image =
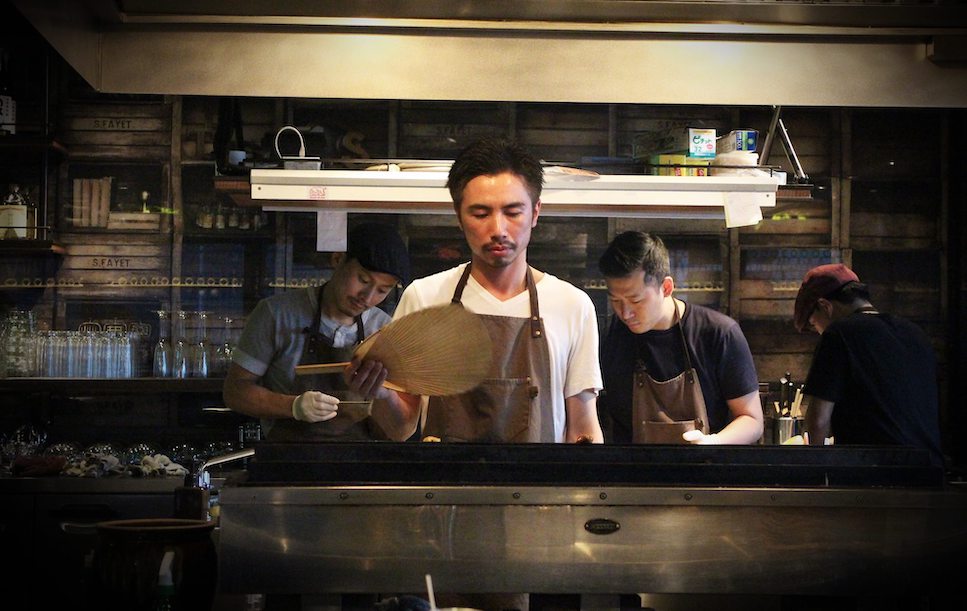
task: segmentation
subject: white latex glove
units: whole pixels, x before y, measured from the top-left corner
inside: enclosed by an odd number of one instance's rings
[[[684,440],[691,444],[700,445],[710,445],[719,444],[718,435],[716,434],[705,434],[699,430],[691,430],[683,433],[682,436]]]
[[[295,398],[292,404],[292,410],[293,418],[300,421],[307,422],[319,422],[328,420],[334,418],[337,414],[339,400],[335,397],[316,391],[308,391]]]

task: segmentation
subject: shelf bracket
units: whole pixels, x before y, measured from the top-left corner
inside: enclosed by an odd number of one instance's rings
[[[765,164],[770,154],[772,145],[776,134],[778,133],[787,159],[793,168],[795,176],[796,182],[801,184],[809,182],[809,177],[804,171],[794,148],[787,130],[780,116],[782,106],[773,106],[773,113],[770,124],[762,150],[760,160],[760,166]]]

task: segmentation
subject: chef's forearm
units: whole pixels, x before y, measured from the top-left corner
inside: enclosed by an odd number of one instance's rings
[[[234,364],[230,368],[223,386],[223,399],[227,407],[239,413],[258,418],[292,418],[292,403],[296,396],[273,392],[257,384],[257,377]]]
[[[372,417],[390,439],[397,441],[405,441],[415,432],[420,410],[420,397],[403,393],[398,393],[386,389],[381,398],[375,400],[373,406]]]
[[[763,430],[763,417],[760,398],[757,390],[744,395],[728,400],[727,403],[732,419],[723,429],[717,432],[717,443],[722,444],[737,445],[756,444],[762,436]]]
[[[762,435],[763,429],[763,425],[753,417],[748,415],[740,415],[734,419],[725,427],[717,433],[717,443],[727,445],[744,445],[756,443]]]
[[[832,402],[814,397],[806,396],[803,401],[808,404],[805,414],[805,428],[809,438],[810,445],[824,445],[826,438],[830,436],[831,428],[831,417],[834,405]]]
[[[596,396],[593,391],[587,390],[565,399],[566,418],[565,442],[570,443],[583,442],[604,443],[604,438],[597,415],[596,406]]]

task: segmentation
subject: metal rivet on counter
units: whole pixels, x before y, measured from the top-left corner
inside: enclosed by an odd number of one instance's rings
[[[427,492],[425,496],[426,499],[432,499],[434,496],[435,495],[431,492]]]
[[[694,496],[690,493],[686,493],[683,498],[687,501],[691,501],[693,497]]]
[[[606,500],[607,498],[607,493],[603,492],[602,491],[599,495],[599,498],[602,500]]]
[[[521,495],[519,492],[514,492],[512,495],[514,499],[520,499]]]
[[[346,492],[342,492],[338,495],[340,500],[345,500],[349,498],[349,494]]]

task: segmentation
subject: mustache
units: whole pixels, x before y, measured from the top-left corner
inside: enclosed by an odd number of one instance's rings
[[[495,247],[501,247],[510,249],[514,249],[517,245],[513,241],[507,240],[499,240],[495,239],[490,241],[487,245],[488,248]]]

